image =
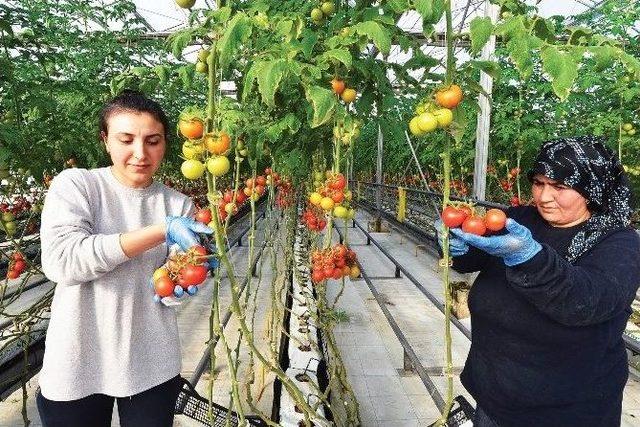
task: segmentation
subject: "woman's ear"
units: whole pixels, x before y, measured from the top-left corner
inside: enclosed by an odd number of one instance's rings
[[[107,135],[103,130],[102,132],[101,130],[100,135],[101,140],[105,147],[107,153],[109,153],[109,149],[107,143]]]

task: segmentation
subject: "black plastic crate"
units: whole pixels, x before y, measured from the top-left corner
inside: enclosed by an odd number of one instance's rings
[[[450,412],[445,426],[450,427],[459,427],[463,425],[467,421],[473,420],[475,413],[475,411],[471,404],[462,396],[458,396],[453,399],[457,403],[457,407],[454,407]],[[431,427],[435,426],[438,423],[435,423],[430,426]]]
[[[238,426],[238,414],[226,408],[213,402],[211,403],[213,415],[213,424],[210,424],[209,413],[209,401],[198,394],[195,389],[188,380],[183,379],[183,387],[176,402],[175,414],[182,414],[207,426],[214,427],[226,427],[227,417],[230,417],[231,426]],[[266,426],[267,424],[258,417],[252,416],[246,416],[245,419],[253,426]]]

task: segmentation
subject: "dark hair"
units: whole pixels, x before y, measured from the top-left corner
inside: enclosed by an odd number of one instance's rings
[[[142,92],[131,90],[124,90],[117,96],[105,104],[100,113],[99,120],[99,128],[101,133],[107,135],[107,124],[108,120],[113,114],[126,111],[130,112],[147,113],[151,115],[163,125],[165,136],[168,136],[169,128],[169,121],[161,106],[155,101],[147,97]]]

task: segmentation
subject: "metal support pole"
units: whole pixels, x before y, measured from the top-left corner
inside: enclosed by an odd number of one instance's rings
[[[403,370],[406,372],[414,372],[415,370],[413,365],[406,351],[406,350],[403,349]]]
[[[395,271],[395,278],[400,278],[401,276],[401,272],[399,266],[396,266]]]
[[[486,174],[488,154],[491,110],[491,105],[490,105],[493,83],[492,77],[481,71],[480,84],[488,97],[481,93],[479,95],[479,102],[480,110],[477,117],[476,148],[474,166],[474,172],[473,195],[477,200],[484,200],[486,195]],[[493,34],[482,50],[481,60],[490,60],[494,53],[496,40]],[[492,22],[496,22],[498,18],[499,6],[491,4],[489,0],[485,0],[485,16],[490,18]]]
[[[380,125],[379,123],[378,127],[377,150],[376,184],[377,182],[376,191],[376,207],[377,211],[375,221],[375,231],[380,233],[381,227],[381,218],[380,213],[382,209],[381,195],[382,175],[383,140],[383,137]]]

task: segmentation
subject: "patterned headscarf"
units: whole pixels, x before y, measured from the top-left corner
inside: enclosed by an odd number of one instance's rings
[[[592,215],[585,223],[581,231],[576,234],[570,243],[566,257],[569,262],[573,262],[596,244],[611,231],[629,226],[632,211],[631,202],[631,192],[628,179],[620,162],[614,152],[605,145],[603,139],[589,136],[553,140],[544,143],[528,176],[531,181],[535,174],[541,174],[550,179],[558,181],[580,193],[587,201]]]

